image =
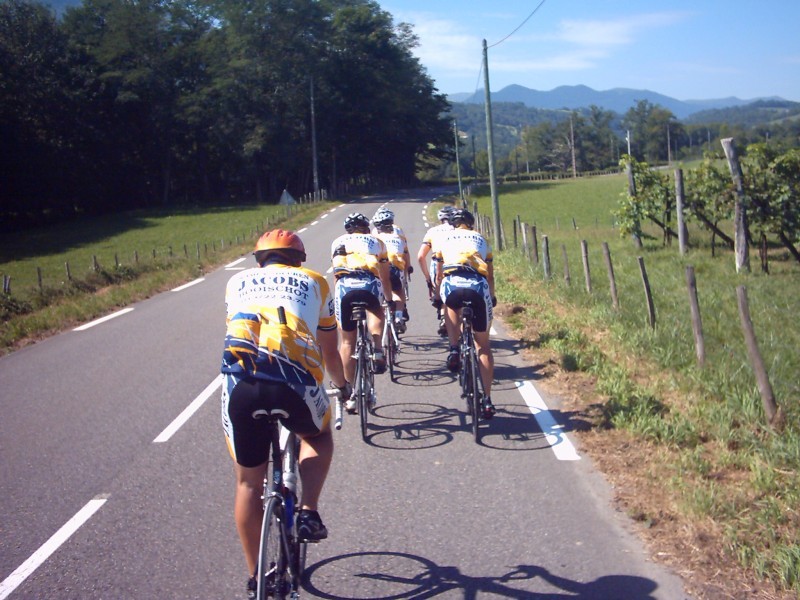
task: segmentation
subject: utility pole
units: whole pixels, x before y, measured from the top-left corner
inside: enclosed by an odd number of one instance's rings
[[[631,156],[631,139],[630,130],[627,130],[626,133],[627,148],[627,152],[628,156]]]
[[[454,119],[453,123],[454,129],[456,162],[458,183],[459,193],[459,197],[463,206],[464,203],[464,197],[462,183],[460,164],[459,151],[459,137],[458,133],[457,120]]]
[[[495,176],[494,154],[493,147],[493,129],[491,105],[488,65],[488,53],[486,40],[484,38],[483,45],[484,79],[485,97],[486,126],[487,130],[487,143],[489,174],[491,195],[493,214],[494,248],[498,251],[502,250],[502,243],[500,213]]]
[[[315,110],[314,87],[313,76],[310,80],[311,128],[312,146],[312,161],[313,183],[315,196],[315,200],[318,200],[317,196],[320,190],[319,185],[318,163],[317,156],[316,128],[315,123]]]
[[[572,163],[573,178],[576,179],[577,177],[576,159],[575,140],[574,133],[573,116],[574,115],[570,114],[570,144]]]

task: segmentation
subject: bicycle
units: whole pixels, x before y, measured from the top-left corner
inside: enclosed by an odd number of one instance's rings
[[[257,419],[264,418],[268,419],[268,451],[269,461],[263,483],[262,499],[264,512],[262,524],[256,575],[258,600],[269,598],[299,598],[302,575],[306,564],[307,544],[317,542],[300,539],[297,532],[296,520],[300,507],[299,449],[300,439],[281,424],[280,418],[288,418],[288,413],[281,409],[256,411],[253,416]],[[337,404],[341,402],[341,394],[337,389],[331,389],[326,392]],[[285,325],[285,314],[281,306],[278,310],[280,322]]]
[[[399,349],[399,339],[395,325],[394,312],[391,303],[385,302],[384,307],[385,318],[382,336],[382,346],[383,346],[391,381],[396,381],[395,376],[395,371],[397,356]]]
[[[353,397],[356,401],[356,409],[360,417],[362,438],[367,442],[368,413],[373,412],[376,401],[374,382],[373,347],[372,336],[367,327],[367,304],[363,302],[353,302],[352,307],[352,320],[357,321],[357,334],[355,351],[353,358],[357,361],[353,383]]]
[[[479,367],[472,329],[473,310],[470,301],[464,301],[463,305],[460,310],[460,324],[461,332],[459,342],[459,357],[460,361],[459,376],[459,384],[462,390],[461,397],[467,400],[467,412],[472,418],[472,430],[475,441],[478,442],[480,438],[479,427],[483,400],[485,393]]]

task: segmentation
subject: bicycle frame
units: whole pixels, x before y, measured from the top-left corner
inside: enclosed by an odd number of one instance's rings
[[[395,377],[394,373],[396,361],[396,355],[399,349],[399,338],[396,331],[393,312],[389,304],[384,302],[384,311],[385,317],[382,338],[382,342],[391,380],[394,381]]]

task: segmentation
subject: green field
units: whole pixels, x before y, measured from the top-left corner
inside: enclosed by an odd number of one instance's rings
[[[663,477],[673,502],[686,519],[711,522],[720,530],[724,552],[754,575],[787,590],[800,591],[800,435],[800,266],[777,246],[770,254],[769,274],[762,273],[757,254],[751,251],[752,273],[736,273],[733,252],[718,246],[712,252],[711,235],[690,222],[688,254],[680,256],[677,239],[668,246],[657,228],[647,228],[643,249],[618,234],[612,213],[627,184],[623,175],[500,187],[498,193],[506,250],[496,258],[499,296],[523,309],[511,320],[521,327],[533,319],[539,328],[537,343],[559,352],[563,369],[590,372],[604,398],[603,426],[622,429],[664,451]],[[769,427],[745,343],[736,297],[736,286],[745,286],[758,344],[777,403],[787,415],[785,428],[778,432]],[[695,268],[706,355],[704,367],[697,364],[686,277],[687,265]],[[513,237],[515,219],[536,227],[540,263],[523,253],[521,233]],[[619,299],[619,310],[612,308],[609,276],[602,245],[608,243]],[[491,222],[492,207],[488,189],[479,189],[469,198]],[[642,259],[652,291],[656,321],[651,329],[639,259]],[[549,278],[544,277],[543,237],[547,236],[551,265]],[[586,241],[590,289],[586,286],[581,241]],[[563,250],[570,275],[567,283]]]

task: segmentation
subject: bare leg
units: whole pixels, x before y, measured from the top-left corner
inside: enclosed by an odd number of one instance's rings
[[[300,466],[300,472],[302,480],[302,490],[301,509],[317,510],[319,498],[331,464],[333,455],[334,442],[332,432],[328,429],[315,436],[302,438],[299,458]]]
[[[257,467],[249,468],[235,464],[236,481],[234,518],[245,556],[249,577],[255,572],[259,552],[261,525],[263,517],[263,505],[261,499],[266,463]]]

